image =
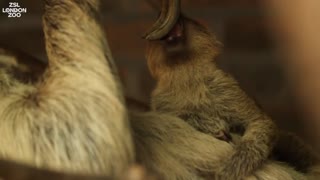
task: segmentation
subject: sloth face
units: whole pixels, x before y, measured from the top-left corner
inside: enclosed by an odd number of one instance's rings
[[[217,41],[214,34],[209,31],[208,28],[193,20],[183,16],[181,16],[177,22],[168,34],[159,40],[148,41],[146,51],[146,57],[152,75],[157,78],[159,75],[159,73],[164,73],[168,71],[172,71],[172,68],[183,65],[198,63],[198,62],[202,63],[205,61],[211,61],[219,54],[221,46],[220,42]]]

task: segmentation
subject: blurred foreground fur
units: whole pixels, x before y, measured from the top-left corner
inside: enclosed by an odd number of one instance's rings
[[[148,62],[151,72],[158,80],[156,88],[153,92],[152,97],[152,108],[157,111],[174,115],[183,119],[196,129],[202,132],[224,140],[230,141],[230,129],[240,125],[246,130],[245,131],[240,143],[236,145],[234,154],[228,154],[221,163],[215,167],[215,171],[223,179],[240,179],[254,172],[269,156],[274,146],[278,134],[276,126],[272,120],[256,106],[254,102],[241,90],[237,83],[232,77],[216,67],[214,61],[219,51],[219,44],[212,34],[210,34],[203,26],[192,20],[181,16],[175,31],[183,31],[181,32],[172,32],[173,36],[181,36],[172,38],[170,33],[167,40],[159,41],[150,41],[148,44],[147,54]]]
[[[0,105],[0,158],[10,162],[0,162],[0,176],[8,180],[27,179],[62,179],[103,179],[105,178],[87,176],[101,176],[113,179],[152,179],[145,175],[143,170],[132,167],[135,161],[144,166],[147,171],[162,179],[169,180],[188,180],[203,179],[214,174],[214,169],[223,161],[226,156],[234,153],[235,149],[230,144],[198,131],[180,118],[157,112],[132,113],[128,114],[120,84],[107,43],[97,20],[99,0],[78,1],[74,0],[45,0],[46,7],[43,18],[47,52],[49,61],[48,66],[37,65],[31,60],[22,60],[17,56],[5,50],[1,50],[0,61],[0,79],[1,87],[0,94],[1,98]],[[307,179],[306,175],[278,162],[267,160],[260,168],[244,179],[272,180],[277,179],[287,180],[296,179]],[[22,78],[18,75],[21,71],[25,72]],[[32,69],[39,66],[39,72]],[[25,165],[11,164],[17,162]],[[77,176],[66,174],[78,174]],[[124,177],[129,170],[128,176]]]
[[[1,86],[0,97],[0,117],[1,121],[0,130],[0,158],[15,161],[41,168],[70,173],[105,175],[114,178],[121,177],[134,162],[135,158],[134,148],[123,95],[113,64],[111,54],[98,20],[99,10],[99,0],[82,1],[72,0],[68,1],[62,0],[45,0],[45,12],[43,16],[43,23],[48,61],[48,66],[43,68],[43,74],[40,70],[38,80],[22,80],[17,75],[17,70],[30,67],[32,72],[36,72],[35,62],[19,60],[19,57],[10,59],[10,53],[0,59],[4,62],[0,71],[0,82]]]
[[[8,161],[0,160],[0,179],[3,180],[59,180],[113,180],[113,178],[100,176],[93,176],[83,175],[69,174],[47,170],[39,169],[25,165],[15,163]],[[144,169],[138,166],[134,166],[130,168],[128,172],[124,173],[122,177],[119,179],[124,180],[154,180],[156,179],[149,175],[144,171]]]

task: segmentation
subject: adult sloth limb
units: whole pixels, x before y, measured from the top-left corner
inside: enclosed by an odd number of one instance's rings
[[[173,0],[169,2],[167,1],[163,1],[162,3],[162,7],[161,11],[160,16],[153,26],[147,31],[143,37],[149,40],[152,40],[159,39],[166,35],[172,28],[175,24],[178,19],[180,11],[180,0]],[[152,1],[147,1],[151,3],[149,4],[154,4],[154,2]]]
[[[99,0],[80,1],[48,0],[45,3],[45,13],[43,17],[43,21],[49,65],[42,81],[35,86],[23,83],[13,78],[10,74],[5,72],[1,73],[1,82],[6,89],[1,91],[0,114],[0,141],[1,145],[0,152],[0,157],[10,160],[18,161],[35,166],[73,173],[92,174],[105,174],[111,177],[119,177],[134,160],[134,153],[130,131],[121,91],[109,66],[112,60],[111,55],[103,53],[108,47],[97,20]]]
[[[153,173],[162,179],[166,179],[175,180],[180,179],[184,180],[207,179],[214,179],[215,172],[211,170],[223,163],[225,157],[235,152],[233,146],[228,143],[219,140],[198,131],[181,119],[173,116],[155,112],[147,113],[130,113],[132,127],[134,132],[134,140],[135,142],[138,162],[144,165],[148,171]],[[247,180],[293,180],[297,179],[302,180],[306,180],[308,176],[300,172],[296,171],[292,168],[279,162],[267,160],[254,172],[242,179]]]

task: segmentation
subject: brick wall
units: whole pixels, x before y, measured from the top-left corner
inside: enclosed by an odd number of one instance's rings
[[[218,37],[225,45],[225,52],[218,60],[219,65],[224,69],[234,75],[244,89],[259,102],[264,109],[268,112],[282,125],[296,130],[298,126],[299,114],[296,108],[295,101],[285,81],[279,61],[274,55],[272,42],[269,37],[269,27],[266,23],[263,17],[263,12],[257,0],[182,0],[183,6],[183,10],[186,14],[199,20],[207,25],[216,33]],[[104,16],[103,21],[109,42],[121,74],[128,96],[147,102],[154,83],[148,72],[143,54],[144,50],[144,41],[140,38],[142,34],[152,23],[155,19],[156,15],[144,0],[116,0],[112,1],[104,1],[103,14]],[[23,15],[21,19],[10,19],[3,15],[0,16],[0,44],[9,45],[23,50],[43,60],[46,60],[44,49],[43,34],[41,28],[42,0],[19,0],[21,6],[28,8],[28,13]],[[8,0],[0,0],[0,8],[8,6]]]

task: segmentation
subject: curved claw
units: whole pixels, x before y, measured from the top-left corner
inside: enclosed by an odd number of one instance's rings
[[[161,13],[155,24],[143,35],[143,38],[149,40],[158,40],[162,38],[167,35],[174,26],[176,23],[179,17],[180,13],[180,0],[163,0],[162,5]]]

